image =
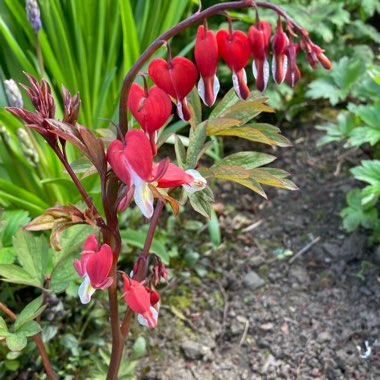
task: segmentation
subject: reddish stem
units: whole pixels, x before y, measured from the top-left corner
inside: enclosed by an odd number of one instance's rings
[[[102,228],[107,228],[104,221],[96,207],[81,183],[73,170],[61,151],[57,146],[51,146],[56,154],[64,166],[74,183],[78,189],[85,202],[89,208],[96,216],[97,225]]]
[[[51,380],[58,380],[58,378],[53,369],[49,360],[44,344],[40,335],[41,334],[37,334],[33,336],[32,337],[39,351],[45,371],[48,376]],[[2,303],[0,303],[0,309],[6,314],[14,321],[18,318],[17,317],[7,306]]]
[[[294,22],[284,10],[277,6],[268,2],[255,2],[252,0],[240,0],[242,1],[228,2],[214,5],[189,17],[162,34],[150,45],[131,68],[124,79],[120,97],[119,110],[119,123],[121,131],[125,135],[128,129],[127,108],[127,104],[130,88],[136,76],[144,65],[150,58],[158,48],[162,45],[163,41],[167,41],[174,36],[183,30],[200,22],[222,11],[229,10],[247,8],[255,6],[271,9],[279,14],[300,33],[301,37],[306,39],[308,38],[307,33],[304,29]]]

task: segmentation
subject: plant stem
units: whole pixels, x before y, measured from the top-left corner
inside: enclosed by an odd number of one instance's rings
[[[73,170],[61,151],[57,146],[51,146],[56,154],[64,166],[66,170],[72,179],[90,210],[94,213],[96,217],[97,225],[103,229],[106,229],[107,227],[104,221],[92,200],[86,191]]]
[[[49,360],[44,344],[40,335],[41,334],[37,334],[33,336],[32,337],[39,351],[42,361],[45,370],[48,376],[51,380],[58,380],[58,378],[53,369]],[[0,303],[0,309],[6,314],[14,321],[18,318],[17,317],[7,306],[2,303]]]
[[[166,202],[159,199],[156,206],[154,213],[152,217],[147,235],[142,252],[142,256],[146,259],[149,255],[150,249],[153,239],[156,228],[162,211],[164,207]],[[121,327],[121,332],[124,338],[127,336],[129,332],[132,319],[134,313],[129,308],[125,314]],[[138,268],[136,273],[134,277],[135,280],[140,282],[145,279],[146,268],[145,268],[147,260],[140,260]]]
[[[108,291],[109,297],[110,314],[112,334],[112,348],[111,357],[106,380],[117,380],[122,355],[124,347],[124,339],[121,333],[119,317],[118,308],[117,285],[117,260],[114,259],[114,262],[111,270],[111,274],[114,280]]]
[[[255,2],[252,0],[240,0],[242,1],[228,2],[214,5],[187,18],[159,36],[144,52],[129,71],[124,79],[120,97],[119,110],[119,125],[124,136],[128,129],[127,110],[127,104],[130,87],[143,66],[160,46],[162,46],[163,41],[167,41],[174,36],[183,30],[210,17],[223,11],[235,9],[249,8],[254,6],[272,9],[284,18],[286,22],[299,32],[303,38],[307,38],[307,32],[292,20],[288,14],[281,8],[269,2]]]

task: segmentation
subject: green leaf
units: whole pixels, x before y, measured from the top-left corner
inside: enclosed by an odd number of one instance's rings
[[[199,159],[207,137],[206,130],[206,123],[200,123],[195,129],[191,127],[189,139],[189,144],[187,152],[186,163],[185,169],[194,169]]]
[[[7,325],[4,319],[0,316],[0,337],[5,337],[9,335],[9,334],[8,330]]]
[[[29,320],[31,321],[28,321],[23,324],[16,329],[17,333],[22,334],[27,337],[33,336],[39,333],[42,329],[40,325],[35,321],[33,320]]]
[[[347,231],[351,232],[358,228],[359,224],[366,228],[372,228],[376,225],[377,219],[377,212],[376,208],[364,208],[362,204],[362,194],[360,189],[352,189],[347,195],[347,200],[348,206],[342,210],[340,214],[343,219],[343,226]]]
[[[262,143],[270,145],[275,145],[285,147],[292,146],[288,139],[281,135],[280,134],[280,129],[269,124],[257,123],[255,124],[248,124],[241,126],[233,126],[229,127],[224,124],[217,126],[214,124],[211,128],[208,127],[207,130],[208,135],[225,136],[235,136],[240,137],[245,139]]]
[[[27,344],[27,338],[21,333],[22,334],[16,333],[18,334],[13,334],[9,335],[6,339],[6,341],[8,348],[12,351],[21,351]]]
[[[360,166],[355,167],[351,169],[352,174],[354,175],[356,179],[366,182],[372,185],[376,185],[380,184],[380,160],[362,160]]]
[[[146,238],[147,233],[144,231],[139,231],[129,229],[121,231],[121,236],[123,241],[135,247],[142,249],[144,245]],[[162,260],[165,264],[169,264],[169,255],[168,251],[162,243],[158,239],[153,239],[151,247],[150,252],[157,254]]]
[[[26,271],[22,268],[16,265],[10,264],[0,264],[0,275],[3,281],[31,286],[37,287],[41,287],[40,281],[32,277],[30,273]]]
[[[204,190],[195,192],[196,193],[188,194],[188,195],[190,203],[194,210],[209,219],[211,218],[212,207],[211,203],[214,201],[214,197],[212,192],[210,188],[206,187]]]
[[[14,327],[17,332],[25,323],[26,323],[33,320],[39,315],[41,314],[46,307],[46,305],[41,306],[43,302],[43,298],[44,297],[40,296],[39,297],[35,299],[26,306],[21,312],[18,316],[14,324]]]
[[[15,260],[16,256],[16,252],[14,248],[12,247],[2,247],[4,248],[0,248],[0,264],[13,264]]]
[[[16,233],[20,226],[24,226],[31,220],[27,212],[23,210],[5,210],[2,215],[1,219],[6,221],[5,225],[2,229],[0,235],[3,246],[8,246],[12,245],[12,238]]]
[[[48,254],[49,246],[44,236],[35,237],[32,233],[19,229],[19,230],[13,240],[13,245],[17,253],[17,257],[24,270],[31,274],[29,275],[33,278],[37,280],[42,288],[44,281],[44,276],[46,275],[48,260]]]
[[[135,341],[132,348],[132,357],[137,359],[138,358],[144,356],[146,353],[146,342],[144,337],[140,336]]]
[[[241,152],[230,155],[215,163],[213,167],[217,166],[226,165],[233,165],[240,166],[248,170],[256,168],[265,165],[274,161],[277,157],[267,154],[263,153],[246,151],[247,152]]]
[[[175,135],[175,144],[174,144],[177,162],[179,167],[183,169],[185,167],[186,163],[186,151],[181,139],[178,135]]]

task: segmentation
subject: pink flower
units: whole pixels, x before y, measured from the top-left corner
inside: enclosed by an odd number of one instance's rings
[[[300,76],[300,71],[297,64],[296,59],[299,49],[299,45],[291,42],[286,48],[286,55],[288,59],[288,64],[285,78],[285,82],[291,87],[295,87],[296,83],[300,80],[301,74]]]
[[[198,73],[195,65],[188,58],[178,56],[168,61],[161,58],[154,59],[150,64],[148,68],[148,72],[150,77],[155,84],[169,95],[176,100],[177,110],[177,114],[182,120],[187,121],[191,119],[191,114],[187,104],[186,96],[189,94],[195,85],[198,77]]]
[[[273,77],[276,83],[280,84],[284,81],[288,63],[288,59],[286,55],[286,47],[288,43],[288,38],[284,32],[283,32],[281,19],[279,17],[277,29],[272,41],[273,54],[272,67],[272,71]]]
[[[175,165],[171,163],[167,165],[166,161],[162,161],[158,164],[153,163],[153,156],[149,141],[144,132],[140,130],[133,129],[128,131],[125,137],[125,146],[120,140],[114,140],[109,146],[107,152],[107,158],[113,170],[120,180],[128,186],[128,192],[133,190],[133,195],[135,202],[145,217],[150,218],[153,213],[153,206],[154,196],[148,184],[154,185],[159,188],[166,188],[182,186],[188,191],[192,192],[202,190],[206,185],[206,181],[197,171],[193,170],[184,171]]]
[[[243,31],[232,31],[220,30],[216,35],[219,51],[222,57],[232,72],[232,77],[234,89],[236,94],[240,99],[244,100],[248,98],[250,92],[247,83],[246,74],[244,68],[248,63],[250,56],[248,37]]]
[[[267,59],[268,53],[268,45],[271,33],[271,28],[270,24],[266,21],[261,21],[256,25],[252,25],[249,30],[248,35],[249,42],[251,50],[254,60],[252,65],[253,73],[255,77],[256,81],[256,86],[259,91],[265,91],[269,78],[269,64]]]
[[[113,262],[113,256],[111,248],[108,244],[103,244],[98,251],[98,244],[95,235],[90,235],[87,239],[84,245],[80,260],[74,260],[74,266],[77,272],[84,280],[78,290],[78,294],[82,303],[85,304],[89,303],[92,295],[96,289],[101,289],[103,290],[109,287],[113,283],[113,278],[108,276],[110,270]]]
[[[130,309],[138,314],[138,319],[141,324],[149,326],[151,328],[155,328],[157,324],[158,311],[152,306],[151,301],[151,294],[147,289],[142,283],[129,278],[125,275],[123,275],[124,285],[124,298]],[[157,293],[157,292],[154,292],[153,299],[155,302]],[[156,303],[160,300],[158,295],[158,299]]]
[[[198,29],[194,53],[197,66],[201,76],[198,85],[198,93],[205,104],[210,107],[214,104],[220,87],[220,84],[216,74],[219,55],[217,41],[214,32],[210,30],[206,30],[204,25],[200,25]]]
[[[156,146],[155,142],[156,136],[156,131],[162,127],[163,127],[172,112],[172,105],[169,96],[163,90],[156,86],[151,87],[149,90],[145,90],[137,84],[133,83],[129,94],[128,103],[128,107],[135,118],[147,135],[151,142],[153,154],[156,155]]]

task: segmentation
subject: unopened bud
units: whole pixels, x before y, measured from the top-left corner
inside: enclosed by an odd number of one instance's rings
[[[0,125],[0,138],[3,140],[4,144],[9,145],[10,134],[9,133],[6,128],[2,125]]]
[[[22,128],[18,128],[20,129],[17,129],[17,135],[19,140],[21,144],[21,149],[25,157],[28,161],[30,163],[34,166],[36,166],[37,165],[39,161],[39,157],[37,152],[33,145],[33,144],[26,130]]]
[[[27,17],[29,21],[33,28],[35,34],[37,34],[41,28],[42,26],[40,14],[40,9],[38,5],[37,0],[26,0],[26,9]]]
[[[18,108],[22,108],[23,106],[23,101],[21,93],[16,83],[13,79],[8,79],[10,80],[4,80],[4,84],[6,95],[8,100],[9,106]]]

